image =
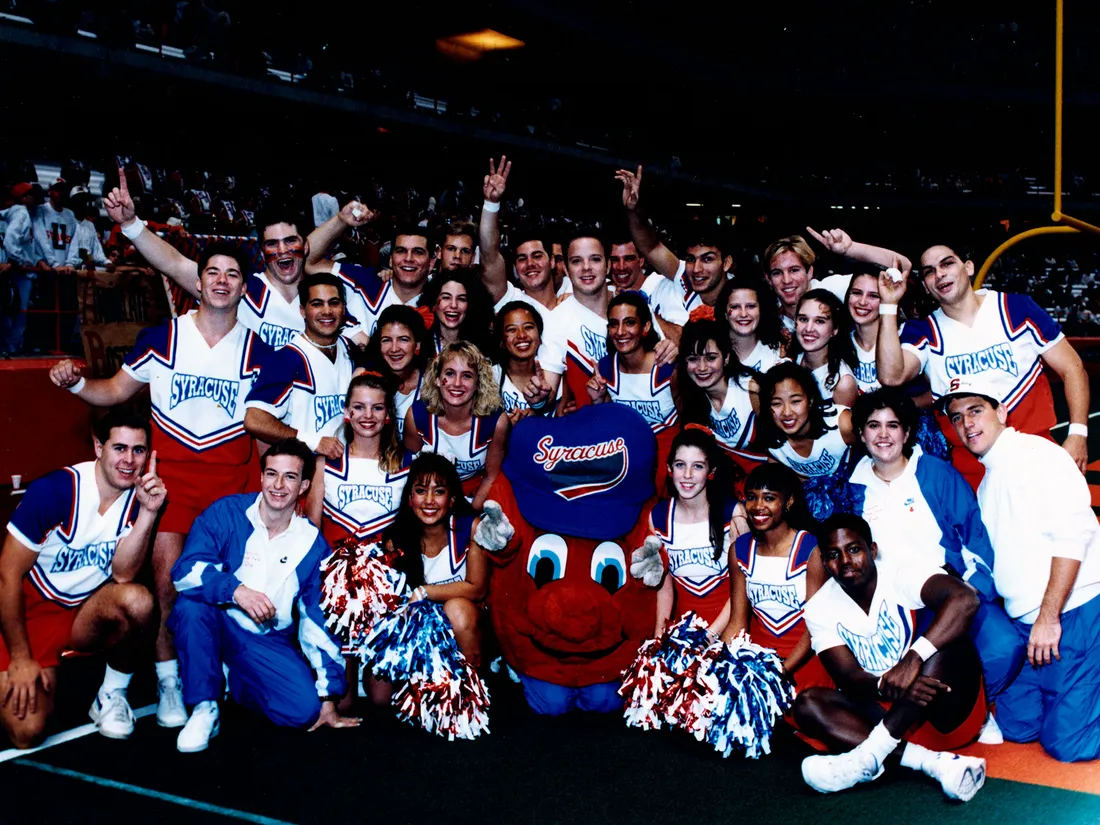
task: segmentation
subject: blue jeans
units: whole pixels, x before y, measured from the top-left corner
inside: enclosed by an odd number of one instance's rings
[[[2,335],[3,349],[10,353],[20,353],[23,349],[25,328],[27,324],[27,312],[35,274],[20,270],[12,270],[8,275],[14,294],[12,304],[3,314]]]

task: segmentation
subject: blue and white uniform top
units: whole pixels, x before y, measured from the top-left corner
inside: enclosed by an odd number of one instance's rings
[[[801,636],[801,621],[806,600],[806,574],[809,558],[818,545],[812,533],[800,530],[796,532],[788,557],[762,555],[757,551],[758,543],[750,532],[737,537],[734,547],[737,564],[745,578],[747,594],[755,618],[772,637],[779,639],[794,630]]]
[[[672,392],[672,379],[676,369],[675,364],[655,365],[649,373],[639,374],[626,373],[622,371],[619,357],[616,353],[607,355],[599,360],[598,370],[607,383],[607,389],[612,401],[627,405],[642,415],[656,434],[676,425],[678,416]]]
[[[441,552],[432,558],[422,555],[425,585],[441,585],[464,581],[466,577],[466,567],[474,515],[457,516],[451,515],[448,521],[447,543]]]
[[[968,483],[948,462],[925,454],[916,445],[903,473],[888,483],[873,473],[873,459],[869,456],[863,457],[853,470],[850,479],[861,514],[870,526],[879,551],[877,562],[880,569],[916,562],[933,568],[949,564],[987,599],[996,598],[992,577],[994,551],[974,494]]]
[[[917,612],[926,606],[920,596],[922,587],[933,575],[944,575],[944,571],[935,567],[914,563],[908,565],[880,567],[877,571],[877,583],[869,610],[865,613],[841,587],[835,579],[830,578],[805,605],[804,616],[815,653],[819,654],[835,647],[848,647],[865,672],[881,677],[904,657],[915,639],[917,630]]]
[[[245,630],[257,634],[289,634],[298,613],[297,636],[302,652],[316,675],[316,687],[319,697],[344,693],[344,669],[339,642],[327,633],[320,605],[320,564],[331,550],[317,528],[309,520],[295,514],[286,530],[271,538],[258,513],[262,495],[242,494],[220,498],[196,519],[171,576],[178,593],[227,609],[227,614]],[[276,608],[276,617],[260,626],[233,601],[234,591],[242,584],[267,596]]]
[[[872,347],[870,351],[863,350],[854,331],[850,333],[857,359],[857,367],[854,374],[858,389],[861,394],[869,393],[881,388],[882,384],[878,381],[876,355],[877,347]]]
[[[755,435],[756,417],[749,392],[739,381],[730,380],[721,409],[716,412],[710,404],[710,427],[717,442],[725,451],[746,457],[759,459],[759,456],[751,451],[751,443]]]
[[[423,372],[421,372],[415,388],[409,393],[395,392],[394,398],[395,410],[397,417],[397,427],[399,439],[403,439],[404,426],[407,412],[415,401],[419,399],[423,380]]]
[[[342,336],[337,338],[335,362],[301,334],[297,334],[285,347],[272,355],[263,365],[260,375],[246,401],[245,407],[264,410],[297,431],[297,437],[315,451],[321,437],[340,437],[344,401],[354,368],[350,356],[347,342]]]
[[[141,508],[132,489],[121,494],[103,514],[99,515],[100,497],[95,477],[95,461],[88,461],[54,471],[32,483],[8,524],[8,532],[37,556],[28,576],[43,598],[68,608],[77,606],[112,577],[112,565],[117,543],[129,534]]]
[[[274,349],[280,349],[292,340],[295,335],[305,330],[305,323],[300,311],[300,304],[297,291],[289,302],[281,292],[272,286],[265,271],[246,276],[246,289],[237,311],[238,321],[259,336],[262,341]]]
[[[838,425],[839,415],[848,408],[834,404],[834,412],[825,417],[825,424],[829,429],[813,443],[810,455],[805,457],[796,453],[789,441],[784,441],[782,445],[776,448],[769,448],[769,454],[804,478],[834,474],[843,467],[848,458],[850,449],[844,441]]]
[[[449,435],[440,425],[440,417],[429,412],[423,402],[418,400],[411,406],[415,427],[423,442],[422,452],[438,453],[454,463],[465,488],[469,486],[465,483],[479,478],[483,472],[489,446],[493,438],[497,422],[501,414],[499,410],[483,417],[472,416],[470,430],[460,435]],[[472,490],[466,489],[468,495],[477,490],[475,485]]]
[[[529,405],[521,389],[515,385],[504,370],[504,366],[499,363],[492,366],[494,376],[497,381],[501,393],[503,412],[507,414],[515,410],[529,409]],[[560,400],[563,392],[563,385],[559,383],[555,401]]]
[[[838,370],[833,379],[830,387],[829,382],[829,367],[828,362],[814,369],[810,370],[818,386],[823,399],[827,405],[832,399],[837,386],[842,378],[846,376],[855,376],[852,370],[846,362],[841,361]],[[797,357],[796,362],[802,366],[806,354],[801,352]]]
[[[394,289],[391,281],[383,281],[374,269],[347,262],[337,262],[332,265],[332,274],[344,281],[346,294],[347,312],[357,323],[350,335],[360,330],[368,336],[373,336],[380,313],[389,306],[403,304],[414,307],[418,305],[420,296],[416,296],[407,303],[402,301]]]
[[[158,454],[164,461],[196,461],[232,465],[246,463],[251,456],[251,440],[244,428],[245,401],[256,382],[262,365],[275,354],[259,337],[239,322],[213,347],[209,346],[196,325],[194,311],[166,323],[142,330],[133,349],[125,357],[122,370],[136,381],[149,385]]]
[[[392,473],[381,469],[379,460],[351,456],[349,445],[345,447],[340,459],[326,459],[324,473],[324,517],[346,533],[363,539],[378,534],[395,520],[413,456],[406,450],[400,469]],[[326,538],[333,541],[333,535],[326,529]]]
[[[746,359],[742,360],[742,365],[761,373],[766,372],[776,365],[788,360],[779,351],[768,346],[758,339],[755,347]]]

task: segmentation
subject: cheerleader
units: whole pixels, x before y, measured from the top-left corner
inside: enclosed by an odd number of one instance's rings
[[[760,373],[765,372],[785,358],[786,342],[778,314],[772,310],[774,303],[774,292],[763,282],[749,277],[738,276],[725,282],[716,306],[724,309],[729,327],[730,342],[733,353],[742,364]]]
[[[423,374],[428,360],[433,351],[423,315],[412,307],[396,304],[388,307],[380,313],[374,336],[370,338],[363,357],[366,369],[377,371],[391,379],[395,387],[394,400],[398,437],[403,438],[406,415],[413,402],[419,398]]]
[[[805,367],[792,363],[784,363],[776,366],[761,378],[760,405],[771,412],[760,417],[755,446],[771,455],[773,460],[788,466],[804,479],[832,475],[846,468],[851,446],[855,440],[849,410],[823,401],[816,380]]]
[[[798,301],[795,318],[795,333],[791,349],[797,363],[807,367],[812,373],[819,386],[823,399],[849,408],[859,393],[853,369],[857,362],[849,329],[849,316],[838,298],[826,289],[812,289]]]
[[[510,426],[509,417],[502,414],[500,394],[489,360],[470,342],[460,342],[446,345],[428,367],[421,389],[421,398],[413,403],[405,417],[404,444],[411,453],[429,452],[443,455],[455,464],[467,496],[471,497],[474,508],[480,512],[489,488],[499,473],[505,452]]]
[[[503,306],[498,314],[495,327],[497,334],[497,363],[492,367],[500,389],[503,409],[513,425],[519,420],[532,412],[524,394],[525,390],[536,373],[536,356],[539,348],[544,327],[541,315],[528,303],[521,301],[511,301]]]
[[[658,365],[654,350],[659,340],[648,303],[640,293],[626,290],[612,298],[608,306],[607,355],[603,356],[586,386],[589,398],[593,404],[612,402],[625,404],[641,414],[650,426],[657,440],[657,460],[659,469],[668,455],[678,417],[677,407],[678,385],[676,369],[673,364]],[[662,471],[656,481],[658,495],[665,495],[667,476]]]
[[[344,403],[345,445],[342,456],[319,464],[306,501],[306,512],[311,521],[320,527],[326,540],[332,545],[349,537],[365,542],[379,540],[382,531],[394,521],[412,457],[403,447],[397,436],[393,392],[382,375],[369,371],[352,378]]]
[[[748,529],[744,510],[727,492],[730,488],[723,469],[728,460],[719,450],[712,434],[704,427],[689,423],[672,441],[667,464],[669,498],[659,501],[651,510],[648,529],[663,542],[668,558],[668,572],[659,591],[655,633],[655,639],[663,634],[671,618],[693,611],[717,634],[722,633],[730,617],[728,566],[731,535],[735,537]]]
[[[700,318],[685,325],[681,336],[678,372],[678,388],[680,392],[680,421],[709,427],[719,445],[746,474],[768,458],[751,446],[755,433],[757,413],[757,373],[743,365],[732,351],[729,336],[723,325],[713,319]]]
[[[755,643],[775,650],[782,660],[785,674],[796,682],[800,690],[810,686],[831,684],[814,652],[802,617],[805,602],[823,585],[827,577],[813,534],[805,529],[812,524],[803,501],[798,477],[783,465],[767,464],[754,469],[744,484],[749,531],[737,538],[730,549],[730,619],[721,637],[727,642],[746,631]]]
[[[485,355],[493,354],[493,300],[478,276],[471,269],[459,269],[441,273],[427,283],[419,304],[431,310],[433,316],[429,331],[434,341],[435,354],[439,353],[445,345],[465,341],[473,344]]]

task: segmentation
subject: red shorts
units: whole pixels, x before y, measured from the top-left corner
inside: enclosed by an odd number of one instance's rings
[[[165,462],[158,465],[158,471],[168,491],[168,497],[158,528],[159,533],[188,533],[195,519],[215,501],[226,496],[246,492],[253,474],[251,463],[236,465],[224,465],[200,462]]]
[[[43,597],[26,576],[23,581],[26,627],[32,658],[43,668],[57,667],[60,660],[60,652],[70,645],[72,628],[81,605],[68,608]],[[10,662],[8,649],[0,636],[0,672],[6,672]]]

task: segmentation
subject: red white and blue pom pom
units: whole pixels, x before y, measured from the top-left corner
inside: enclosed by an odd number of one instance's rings
[[[480,677],[461,652],[441,604],[424,599],[403,606],[377,622],[364,640],[361,649],[363,660],[372,667],[373,675],[400,685],[391,701],[401,720],[448,739],[472,739],[488,731],[489,692]]]
[[[392,612],[405,601],[406,581],[405,575],[387,564],[388,560],[378,543],[357,544],[348,542],[339,546],[322,565],[321,608],[326,618],[326,629],[342,642],[345,653],[353,652],[366,636],[377,621]]]
[[[792,705],[793,689],[782,675],[782,665],[774,651],[752,644],[743,635],[727,646],[691,611],[669,627],[661,638],[644,642],[634,663],[624,673],[620,693],[626,700],[624,715],[629,726],[656,730],[664,724],[687,731],[701,741],[707,741],[726,758],[736,749],[752,759],[770,751],[770,740],[775,721]]]

